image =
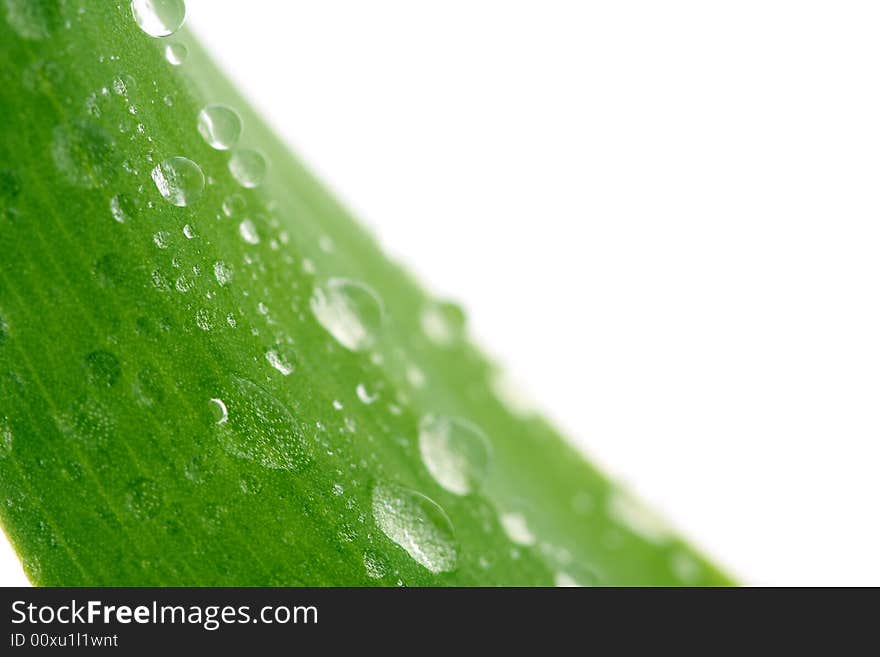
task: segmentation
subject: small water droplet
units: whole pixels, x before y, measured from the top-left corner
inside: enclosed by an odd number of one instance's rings
[[[246,188],[250,188],[257,187],[262,181],[265,175],[267,166],[264,157],[258,152],[251,150],[237,150],[230,158],[228,165],[229,170],[235,180],[242,186]]]
[[[607,499],[606,510],[611,517],[632,532],[653,543],[662,543],[671,537],[671,529],[661,517],[628,492],[621,489],[615,489]]]
[[[168,236],[167,232],[163,231],[159,231],[153,235],[153,241],[157,248],[162,249],[166,249],[168,246]]]
[[[30,40],[38,40],[47,38],[62,24],[61,11],[59,0],[5,0],[6,18],[8,23],[20,37]]]
[[[164,37],[175,33],[183,25],[186,15],[186,9],[184,0],[131,0],[131,10],[135,21],[142,31],[153,37]]]
[[[205,187],[205,177],[200,167],[194,162],[184,157],[176,156],[165,160],[153,168],[151,176],[162,197],[175,206],[182,207],[191,205],[201,197]]]
[[[384,313],[381,301],[375,292],[364,284],[344,278],[332,278],[322,285],[316,286],[310,300],[310,307],[316,319],[342,346],[353,351],[360,351],[371,347],[375,342],[381,329]]]
[[[126,506],[138,519],[147,520],[156,516],[162,507],[162,496],[160,487],[153,479],[141,478],[130,483],[126,495]]]
[[[177,42],[169,43],[165,48],[165,56],[167,61],[172,65],[177,66],[181,65],[185,61],[188,54],[188,49],[183,43]]]
[[[195,317],[196,325],[204,331],[210,331],[213,327],[213,322],[210,311],[204,308],[197,310]]]
[[[527,546],[535,545],[536,540],[535,536],[528,526],[525,516],[522,513],[514,512],[500,514],[500,521],[503,528],[510,540],[520,545]]]
[[[446,347],[460,340],[464,332],[465,318],[464,313],[459,306],[448,302],[435,302],[427,305],[423,308],[420,318],[422,329],[428,338],[437,345]]]
[[[12,453],[14,439],[14,435],[10,427],[5,422],[0,424],[0,459],[4,459]]]
[[[266,351],[265,356],[270,365],[284,376],[288,376],[293,372],[294,368],[292,360],[289,356],[289,349],[282,345],[277,345]]]
[[[202,109],[198,115],[197,124],[198,131],[207,144],[216,150],[227,150],[233,147],[237,143],[241,133],[242,126],[240,117],[233,109],[222,105],[211,105]]]
[[[475,425],[463,419],[443,416],[427,415],[420,421],[418,442],[421,456],[426,468],[442,487],[458,495],[464,495],[476,491],[484,482],[488,474],[491,458],[491,450],[489,442],[484,433]]]
[[[193,239],[197,236],[194,229],[190,224],[186,224],[183,229],[184,236],[188,239]]]
[[[389,539],[401,547],[417,562],[435,574],[452,571],[457,565],[458,551],[451,522],[441,507],[432,500],[418,492],[395,485],[377,484],[372,490],[372,513],[377,526]]]
[[[184,293],[188,292],[192,288],[192,284],[189,278],[185,274],[181,274],[175,281],[175,287],[178,292]]]
[[[359,383],[356,388],[356,393],[358,397],[363,403],[368,405],[374,403],[378,398],[378,393],[371,394],[367,389],[363,383]]]
[[[255,225],[250,219],[244,219],[239,225],[239,232],[242,238],[249,244],[256,245],[261,241]]]
[[[57,126],[53,132],[52,157],[57,168],[71,184],[87,189],[93,189],[104,185],[110,173],[114,170],[115,154],[113,141],[101,126],[88,120],[75,122],[68,126]]]
[[[218,261],[214,263],[213,268],[214,275],[216,280],[219,285],[223,286],[227,284],[231,281],[233,274],[232,270],[224,261]]]
[[[88,354],[86,358],[86,364],[89,381],[96,386],[109,388],[116,384],[121,374],[121,366],[117,357],[108,351],[98,350]]]
[[[267,468],[296,471],[305,463],[305,440],[302,428],[282,403],[266,389],[244,378],[232,377],[230,384],[230,395],[226,396],[226,421],[216,423],[220,445],[231,455],[253,461]]]
[[[343,495],[344,493],[344,489],[342,485],[336,482],[333,486],[333,494],[338,497]]]
[[[371,552],[365,552],[363,555],[363,562],[367,576],[373,579],[380,579],[386,575],[387,567],[383,560],[375,554]]]
[[[238,194],[232,194],[224,199],[222,206],[223,213],[228,217],[233,217],[241,215],[246,210],[246,203],[243,197]]]
[[[425,385],[426,377],[423,371],[419,367],[414,364],[409,364],[406,369],[406,376],[407,380],[412,387],[418,389],[422,388]]]
[[[136,209],[134,201],[127,194],[117,194],[110,199],[110,209],[113,219],[119,223],[125,223],[134,217]]]
[[[216,424],[223,424],[227,422],[228,418],[228,410],[224,400],[217,398],[213,398],[209,401],[214,405],[214,416]]]

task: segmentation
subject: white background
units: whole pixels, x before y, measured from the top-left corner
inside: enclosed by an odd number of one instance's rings
[[[782,0],[597,2],[456,0],[281,1],[188,0],[189,22],[279,131],[376,233],[393,256],[404,261],[434,290],[464,302],[473,334],[507,365],[553,419],[608,470],[625,480],[732,571],[751,584],[880,584],[878,511],[880,447],[880,306],[880,86],[880,6],[875,2]],[[22,576],[13,556],[1,556],[0,581],[11,584]]]

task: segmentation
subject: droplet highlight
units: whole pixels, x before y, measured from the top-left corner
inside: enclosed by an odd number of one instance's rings
[[[166,45],[165,50],[165,56],[167,61],[174,66],[179,66],[183,64],[187,57],[188,53],[188,48],[182,43],[176,42]]]

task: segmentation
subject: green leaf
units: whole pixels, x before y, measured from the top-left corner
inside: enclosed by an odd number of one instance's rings
[[[138,28],[128,2],[79,2],[75,0],[0,0],[5,15],[0,26],[0,491],[2,523],[34,583],[48,585],[399,585],[728,584],[730,580],[589,464],[551,426],[516,401],[499,370],[468,341],[464,313],[454,304],[429,298],[283,146],[185,31],[157,40]]]

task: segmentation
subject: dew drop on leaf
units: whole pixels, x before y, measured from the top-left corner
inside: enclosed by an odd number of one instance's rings
[[[89,382],[98,387],[107,388],[112,387],[118,380],[121,374],[121,367],[118,358],[113,354],[107,351],[101,350],[97,350],[88,354],[86,358],[86,363]]]
[[[136,208],[134,201],[128,195],[120,193],[110,198],[110,209],[111,215],[116,222],[120,223],[124,223],[130,220],[135,216]]]
[[[443,488],[458,495],[465,495],[479,489],[487,477],[491,459],[490,445],[484,433],[475,425],[463,419],[433,415],[426,415],[419,424],[419,450],[426,469]]]
[[[464,332],[465,316],[460,307],[452,303],[446,302],[433,302],[423,308],[420,317],[420,321],[423,331],[430,340],[440,346],[449,346],[460,340]]]
[[[226,452],[233,456],[253,461],[267,468],[294,471],[300,469],[306,462],[305,441],[303,431],[299,423],[279,400],[262,386],[241,377],[231,377],[228,393],[223,403],[225,418],[215,422],[215,426],[220,444]],[[220,397],[212,400],[212,404],[217,408]]]
[[[290,375],[294,369],[288,348],[282,345],[277,345],[268,349],[265,354],[266,359],[273,368],[285,376]]]
[[[4,0],[6,18],[8,23],[20,37],[30,40],[38,40],[47,38],[56,30],[61,23],[61,10],[59,0]]]
[[[372,552],[365,552],[363,556],[363,562],[367,576],[372,579],[380,579],[386,575],[387,567],[383,559]]]
[[[536,538],[530,528],[524,515],[518,512],[510,512],[501,514],[499,519],[504,530],[512,542],[525,546],[530,546],[535,544]]]
[[[223,286],[229,283],[233,274],[231,268],[224,261],[216,261],[213,266],[213,270],[216,281],[219,285]]]
[[[191,224],[185,224],[183,228],[183,232],[184,236],[188,239],[193,239],[197,236],[195,230]]]
[[[186,9],[184,0],[131,0],[131,10],[135,21],[142,31],[153,37],[164,37],[175,33],[183,25],[186,15]]]
[[[0,315],[0,347],[2,347],[6,341],[8,336],[9,330],[8,325],[2,315]]]
[[[195,317],[196,325],[205,332],[212,330],[213,326],[213,321],[210,313],[207,309],[203,308],[197,311]]]
[[[257,187],[262,181],[266,171],[267,166],[264,157],[256,151],[250,150],[237,150],[230,158],[228,165],[229,170],[234,179],[243,187],[248,188]]]
[[[0,459],[5,459],[12,452],[14,439],[14,434],[7,424],[0,422]]]
[[[241,133],[242,126],[240,116],[232,109],[222,105],[211,105],[202,109],[198,115],[197,124],[198,131],[206,143],[213,148],[219,150],[227,150],[233,147],[237,143]],[[239,180],[244,186],[254,186],[247,185]]]
[[[245,242],[249,244],[256,245],[261,241],[255,225],[250,219],[244,219],[239,225],[239,231],[240,235]]]
[[[373,290],[364,284],[344,278],[331,278],[322,285],[316,286],[310,300],[310,308],[317,321],[344,347],[353,351],[361,351],[370,347],[375,343],[381,328],[384,313],[381,300]]]
[[[441,507],[429,498],[415,491],[392,484],[377,484],[372,490],[372,513],[377,526],[392,541],[404,549],[418,563],[434,573],[454,571],[459,557],[452,523]]]
[[[162,499],[161,490],[159,486],[153,479],[141,478],[132,482],[128,485],[125,497],[126,505],[129,510],[136,517],[144,520],[153,518],[157,515],[162,506]]]
[[[188,49],[183,43],[177,42],[169,43],[165,48],[165,56],[167,61],[174,66],[179,66],[185,61],[188,54]]]
[[[176,156],[167,159],[155,166],[151,172],[151,176],[158,190],[164,199],[173,205],[183,207],[191,205],[200,199],[204,191],[205,185],[205,177],[200,167],[194,162],[184,157]]]
[[[374,403],[378,398],[378,394],[374,393],[370,393],[364,384],[362,382],[356,386],[356,393],[361,402],[368,405]]]
[[[241,215],[244,211],[246,207],[246,203],[243,197],[238,194],[232,194],[224,199],[222,206],[223,213],[228,217],[233,217]]]
[[[98,124],[83,119],[70,125],[60,125],[53,130],[52,155],[54,163],[63,176],[73,185],[87,189],[94,189],[105,184],[115,161],[113,140]]]

